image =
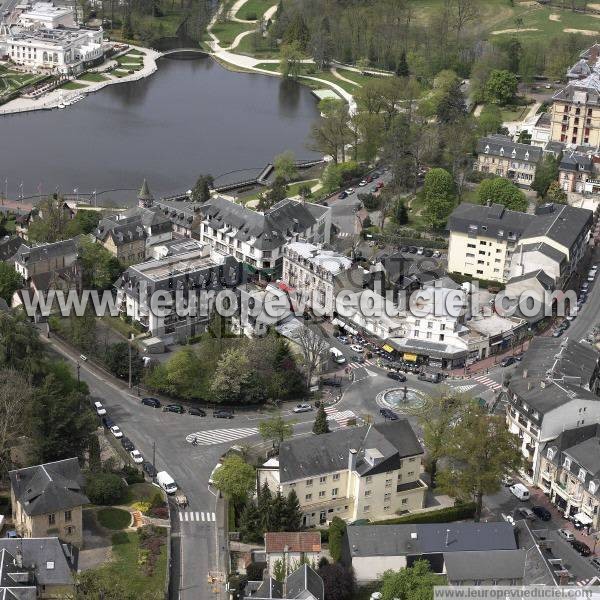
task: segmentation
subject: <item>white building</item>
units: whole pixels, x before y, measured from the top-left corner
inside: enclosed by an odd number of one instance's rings
[[[26,28],[36,29],[42,27],[48,29],[54,29],[61,27],[72,28],[76,26],[76,20],[73,8],[65,6],[56,6],[51,2],[35,2],[30,9],[22,13],[19,18],[19,24]]]

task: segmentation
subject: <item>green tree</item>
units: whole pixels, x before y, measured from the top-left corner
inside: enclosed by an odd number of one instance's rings
[[[110,372],[121,379],[128,380],[129,376],[129,342],[123,341],[108,346],[105,351],[104,356],[105,363]],[[137,384],[142,378],[144,368],[142,359],[136,346],[132,346],[131,351],[131,365],[132,383]]]
[[[482,110],[478,118],[477,124],[478,130],[481,136],[485,136],[491,133],[497,133],[503,123],[501,111],[497,105],[491,104],[486,104]]]
[[[406,52],[402,50],[402,52],[396,66],[396,75],[400,77],[410,77],[410,72],[406,57]]]
[[[266,210],[273,206],[273,205],[287,197],[287,183],[285,179],[279,175],[276,175],[270,189],[265,193],[259,195],[258,210]]]
[[[431,566],[427,560],[418,560],[410,566],[398,571],[386,571],[382,576],[380,591],[382,595],[382,600],[430,600],[433,596],[433,590],[434,586],[445,585],[446,581],[444,576],[436,574],[431,571]]]
[[[518,81],[515,74],[505,70],[494,69],[491,72],[484,86],[484,96],[487,102],[500,105],[505,105],[513,100],[517,91]]]
[[[286,512],[286,500],[278,491],[273,497],[270,507],[270,522],[272,531],[282,531],[282,528],[285,522]]]
[[[329,428],[327,419],[327,415],[325,412],[323,403],[318,408],[317,412],[313,427],[313,433],[318,435],[323,434],[329,433]]]
[[[548,201],[558,204],[567,204],[567,193],[562,189],[557,181],[553,181],[550,185],[547,191],[545,199]]]
[[[34,377],[40,374],[42,370],[43,349],[39,337],[38,331],[27,318],[23,311],[0,311],[0,367],[10,368],[22,373],[27,377]]]
[[[123,269],[118,260],[106,249],[100,243],[95,243],[87,238],[82,238],[80,242],[79,253],[82,270],[83,287],[86,289],[93,289],[102,290],[111,289],[112,286],[122,273]]]
[[[466,102],[461,88],[462,84],[460,78],[455,78],[447,89],[440,93],[437,102],[436,114],[439,122],[445,124],[450,123],[454,123],[461,120],[466,114]]]
[[[215,372],[211,388],[215,398],[223,402],[240,400],[251,375],[251,366],[250,361],[243,348],[231,348],[224,352],[219,361]]]
[[[455,204],[455,186],[452,176],[446,170],[439,168],[433,168],[428,171],[425,177],[423,192],[423,197],[424,209],[422,214],[428,225],[434,229],[438,229],[444,225]]]
[[[324,596],[327,600],[350,600],[355,597],[356,587],[356,582],[353,569],[345,566],[340,563],[322,565],[318,571],[319,576],[323,579]]]
[[[302,527],[302,513],[300,509],[299,499],[294,489],[292,489],[289,493],[285,502],[283,521],[281,525],[281,530],[291,532],[300,531]]]
[[[88,444],[88,463],[89,469],[91,473],[97,473],[101,471],[101,459],[100,446],[98,438],[96,434],[91,434]]]
[[[332,558],[335,562],[339,562],[342,558],[343,542],[343,537],[346,531],[346,522],[337,516],[332,519],[329,528],[328,533],[329,551]]]
[[[265,441],[271,441],[275,447],[279,447],[284,440],[292,436],[293,432],[293,422],[286,422],[279,414],[269,419],[259,422],[258,427],[259,433]]]
[[[399,199],[396,203],[394,214],[394,218],[395,222],[399,225],[403,225],[407,224],[409,219],[408,216],[408,212],[405,204],[403,200]]]
[[[118,504],[122,499],[125,489],[125,484],[122,478],[118,475],[114,473],[104,472],[90,474],[85,488],[86,494],[92,503],[99,505],[111,505]]]
[[[32,213],[32,219],[28,228],[28,240],[40,243],[49,243],[61,240],[66,238],[66,230],[71,218],[72,214],[70,210],[58,196],[54,195],[47,198],[38,204]]]
[[[300,47],[297,42],[292,42],[283,44],[280,49],[280,61],[279,70],[284,78],[297,79],[300,73],[303,55]]]
[[[507,430],[505,419],[499,416],[490,415],[473,400],[462,412],[460,420],[455,424],[446,449],[448,460],[447,466],[439,472],[438,481],[441,490],[457,499],[475,501],[476,509],[474,518],[476,522],[480,520],[484,494],[493,494],[500,490],[502,477],[505,473],[519,470],[522,465],[522,455],[519,448],[519,438]]]
[[[287,575],[287,568],[285,556],[281,559],[278,559],[274,562],[273,567],[273,577],[276,581],[280,582],[284,581]]]
[[[275,157],[273,164],[274,168],[275,176],[283,178],[287,182],[288,182],[296,178],[298,174],[294,153],[290,151],[287,151]]]
[[[326,155],[330,155],[336,164],[338,161],[345,162],[346,156],[345,146],[353,140],[354,135],[348,124],[349,120],[348,107],[344,101],[340,100],[324,100],[319,103],[319,108],[322,116],[318,122],[313,126],[310,136],[310,148]]]
[[[95,347],[97,343],[96,328],[96,319],[91,307],[88,307],[82,316],[72,315],[69,319],[70,338],[73,345],[82,350],[86,353],[90,353]]]
[[[309,184],[303,184],[299,186],[298,190],[298,194],[304,199],[308,199],[312,197],[312,192],[311,188]]]
[[[257,506],[261,520],[261,536],[263,532],[275,530],[271,520],[271,505],[273,500],[273,496],[267,483],[265,480],[257,495]]]
[[[254,467],[246,462],[239,456],[233,455],[224,459],[221,467],[214,473],[213,478],[215,487],[227,497],[231,501],[238,506],[243,504],[251,495],[254,492],[256,484],[256,477]]]
[[[134,36],[131,17],[131,11],[127,9],[125,16],[123,20],[122,29],[122,37],[126,40],[132,40]]]
[[[301,11],[297,11],[291,20],[283,35],[283,43],[288,45],[295,44],[300,52],[304,52],[307,48],[310,40],[310,32]]]
[[[531,185],[531,188],[536,191],[541,198],[545,198],[547,192],[552,182],[558,180],[559,174],[559,164],[560,160],[556,158],[551,154],[547,154],[542,161],[537,167],[534,179]]]
[[[24,283],[22,278],[10,264],[5,262],[0,262],[0,298],[4,299],[10,307],[12,300],[12,298],[15,292],[23,287]]]
[[[211,194],[210,190],[214,183],[213,177],[210,175],[200,175],[197,180],[192,190],[191,197],[192,202],[205,202],[209,200]]]
[[[92,569],[77,574],[75,594],[72,600],[135,600],[140,597],[136,594],[127,590],[123,583],[115,577],[110,570],[96,569]]]
[[[523,48],[520,42],[516,37],[512,37],[507,44],[508,66],[509,71],[515,74],[519,74],[519,66],[521,58]]]
[[[499,177],[489,179],[483,180],[479,185],[477,189],[477,196],[479,204],[486,204],[489,202],[502,204],[507,208],[512,210],[526,212],[528,204],[525,194],[510,181]]]
[[[246,502],[240,515],[239,524],[239,530],[242,541],[246,543],[257,543],[261,542],[263,538],[262,519],[263,518],[257,506],[253,501],[250,500]]]

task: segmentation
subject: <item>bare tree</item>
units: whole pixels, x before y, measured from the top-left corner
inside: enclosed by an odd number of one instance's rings
[[[323,335],[307,327],[300,327],[293,340],[298,343],[302,353],[304,366],[306,371],[307,382],[307,386],[310,387],[312,377],[318,366],[328,358],[330,346]]]

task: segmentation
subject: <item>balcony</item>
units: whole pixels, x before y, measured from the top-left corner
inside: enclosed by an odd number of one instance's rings
[[[528,428],[528,422],[523,417],[519,415],[518,419],[518,423],[523,427],[526,429]]]

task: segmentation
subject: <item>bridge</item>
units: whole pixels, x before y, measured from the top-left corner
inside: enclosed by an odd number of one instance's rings
[[[208,56],[209,52],[200,48],[194,47],[187,47],[183,48],[179,48],[171,49],[161,52],[161,56],[166,56],[179,53],[196,53]]]

